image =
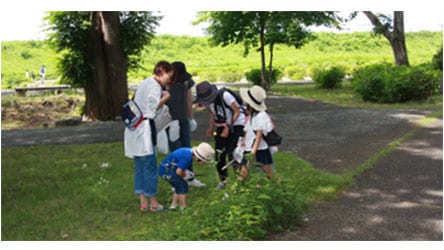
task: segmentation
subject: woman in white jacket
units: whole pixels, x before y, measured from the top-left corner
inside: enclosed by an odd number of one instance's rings
[[[140,210],[144,212],[148,210],[154,212],[163,211],[164,207],[157,201],[157,160],[155,148],[157,134],[154,121],[156,110],[166,103],[170,96],[168,91],[162,91],[162,88],[171,84],[175,81],[176,74],[173,66],[169,63],[165,61],[159,61],[154,68],[153,76],[146,79],[140,83],[134,96],[134,100],[142,111],[144,119],[142,123],[133,131],[125,127],[124,138],[124,142],[125,156],[134,159],[135,170],[134,175],[134,193],[140,197]]]

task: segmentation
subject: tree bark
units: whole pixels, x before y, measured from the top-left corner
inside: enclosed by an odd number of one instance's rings
[[[266,90],[269,90],[271,87],[273,75],[273,68],[272,64],[273,60],[274,43],[270,43],[269,48],[269,52],[270,58],[269,58],[268,75],[268,80],[267,78],[268,84]]]
[[[92,21],[89,37],[89,49],[86,57],[88,62],[91,62],[93,69],[93,76],[89,80],[85,89],[86,95],[85,115],[92,119],[105,120],[111,120],[120,114],[120,108],[128,98],[126,59],[121,42],[119,38],[120,32],[119,12],[93,12],[91,17]]]
[[[401,65],[410,66],[409,62],[408,57],[407,49],[405,43],[404,20],[402,11],[394,11],[394,20],[393,31],[390,31],[388,27],[381,23],[378,17],[369,11],[364,11],[364,13],[368,18],[376,29],[377,33],[381,33],[385,37],[388,39],[391,45],[396,65]]]
[[[261,85],[266,89],[267,82],[266,75],[265,55],[265,37],[264,39],[265,33],[265,22],[261,13],[259,11],[258,16],[259,14],[259,20],[260,30],[259,34],[260,46],[259,51],[260,49],[261,61]]]

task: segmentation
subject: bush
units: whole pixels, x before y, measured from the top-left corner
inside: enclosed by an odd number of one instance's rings
[[[246,77],[247,81],[251,82],[255,85],[261,85],[261,69],[253,69],[246,73]],[[282,73],[281,72],[279,69],[273,69],[272,72],[271,80],[272,80],[271,84],[273,84],[277,82],[277,81],[280,77]],[[268,71],[266,71],[266,77],[268,77]]]
[[[178,240],[188,240],[192,239],[205,240],[256,240],[263,239],[268,231],[280,231],[290,228],[296,223],[301,222],[303,214],[306,209],[307,203],[300,194],[294,192],[295,187],[289,183],[276,184],[276,180],[270,181],[265,177],[256,176],[252,175],[243,182],[232,182],[225,191],[225,194],[221,194],[221,198],[210,202],[204,212],[192,217],[182,217],[177,222],[177,232],[173,230],[171,233],[178,236]],[[180,225],[186,225],[187,229],[181,228]]]
[[[443,47],[441,47],[441,48],[433,57],[432,62],[434,69],[438,69],[442,71],[443,69]]]
[[[345,75],[345,74],[344,70],[338,67],[333,67],[327,70],[323,70],[319,71],[314,74],[314,82],[315,80],[317,86],[323,88],[329,89],[338,88],[340,87],[340,84]]]
[[[300,64],[296,66],[290,66],[285,68],[285,74],[291,79],[296,80],[300,80],[305,78],[307,74],[307,70],[308,66],[306,65]]]
[[[352,81],[355,91],[362,96],[363,100],[366,101],[381,103],[390,103],[405,102],[415,100],[424,100],[435,94],[438,88],[439,76],[437,71],[432,69],[431,65],[420,65],[412,67],[401,66],[397,66],[389,64],[375,64],[356,70]]]

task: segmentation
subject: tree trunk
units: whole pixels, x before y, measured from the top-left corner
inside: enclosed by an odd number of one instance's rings
[[[126,59],[119,37],[120,29],[119,12],[92,12],[92,25],[89,36],[89,49],[86,61],[91,62],[93,69],[93,76],[89,80],[85,89],[86,95],[85,115],[92,119],[105,120],[111,120],[120,114],[120,108],[128,98]]]
[[[378,32],[376,33],[380,33],[388,39],[391,45],[395,60],[396,65],[401,65],[410,66],[408,58],[407,49],[405,43],[404,20],[402,11],[394,11],[394,24],[393,31],[390,31],[388,27],[381,23],[378,17],[369,11],[364,11],[364,13],[369,19]]]
[[[271,87],[273,75],[273,65],[272,67],[273,58],[274,44],[272,43],[270,43],[269,48],[269,54],[270,54],[268,70],[268,84],[266,90],[268,91]]]
[[[260,30],[259,35],[260,49],[259,47],[261,58],[261,87],[262,85],[265,89],[266,88],[267,82],[266,74],[265,55],[265,37],[264,39],[265,33],[265,22],[261,12],[257,13],[258,17],[259,15],[259,20]]]

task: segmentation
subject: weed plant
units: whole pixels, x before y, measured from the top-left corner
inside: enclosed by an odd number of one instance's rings
[[[277,153],[275,157],[277,173],[283,180],[281,186],[267,179],[259,173],[253,172],[245,182],[241,183],[232,180],[225,190],[216,190],[217,178],[216,168],[208,166],[195,167],[197,178],[208,185],[204,188],[190,188],[188,207],[182,214],[179,210],[156,213],[143,213],[139,211],[138,197],[133,194],[133,160],[123,157],[123,143],[106,144],[26,147],[2,147],[2,240],[169,240],[262,240],[267,232],[295,228],[307,207],[314,200],[330,198],[350,182],[340,176],[331,175],[315,169],[307,163],[289,153]],[[170,185],[159,178],[159,200],[168,207],[172,195]],[[159,155],[159,162],[163,156]]]

